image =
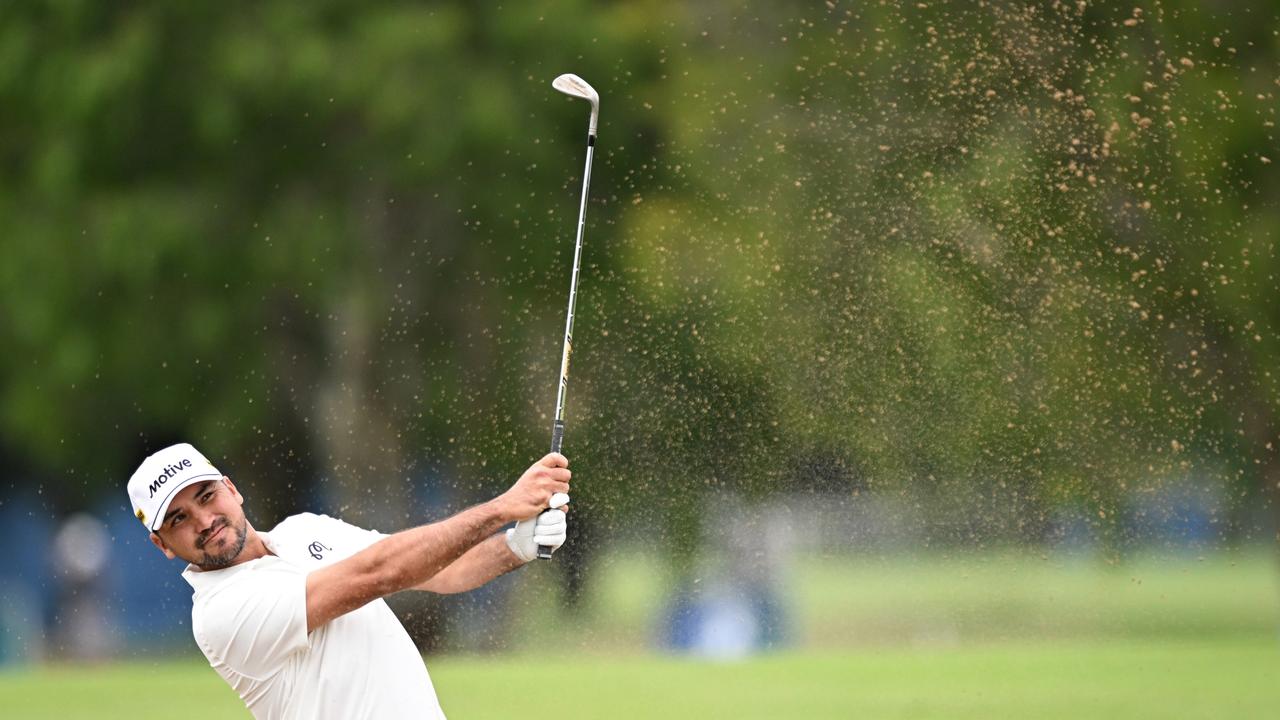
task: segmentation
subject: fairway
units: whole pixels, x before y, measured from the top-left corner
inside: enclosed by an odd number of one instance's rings
[[[712,663],[659,658],[577,658],[551,663],[534,656],[501,658],[439,657],[428,660],[444,708],[452,718],[509,718],[528,713],[533,703],[555,703],[559,718],[849,718],[1240,718],[1269,716],[1280,702],[1280,659],[1273,638],[1251,642],[1143,642],[1036,644],[1026,643],[943,650],[872,650],[815,654],[783,654],[737,663]],[[6,718],[62,720],[93,719],[163,720],[177,714],[188,720],[214,720],[249,717],[229,688],[201,662],[184,660],[173,663],[140,663],[98,667],[60,667],[0,675],[0,703]],[[143,699],[156,697],[156,687],[164,688],[164,702]]]
[[[508,718],[528,711],[531,702],[560,701],[559,718],[976,718],[1269,718],[1280,703],[1280,645],[1274,618],[1275,577],[1269,553],[1222,553],[1194,558],[1136,558],[1124,564],[1052,561],[1025,554],[875,558],[806,557],[795,569],[796,648],[739,662],[715,663],[652,654],[651,633],[662,607],[660,564],[643,552],[611,555],[585,617],[573,619],[556,612],[546,576],[530,576],[524,589],[542,602],[521,606],[509,640],[510,654],[497,656],[451,653],[427,658],[443,706],[452,718]],[[0,673],[0,717],[49,720],[169,718],[175,711],[149,700],[158,686],[182,702],[181,715],[193,720],[249,717],[238,699],[200,658],[186,655],[172,661],[159,659],[98,666],[52,666]],[[549,659],[543,647],[563,648]]]

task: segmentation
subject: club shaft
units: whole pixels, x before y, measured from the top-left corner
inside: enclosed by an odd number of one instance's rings
[[[553,437],[562,438],[562,432],[558,437],[555,431],[556,426],[563,429],[564,413],[567,393],[569,368],[572,352],[573,330],[576,313],[577,291],[581,265],[581,259],[585,226],[585,214],[587,205],[594,145],[594,136],[590,136],[588,144],[581,199],[576,236],[573,265],[562,350],[562,357],[553,428]],[[555,442],[554,452],[560,452],[560,446]]]
[[[556,402],[556,409],[552,429],[551,452],[561,453],[565,428],[564,413],[567,393],[569,368],[572,352],[572,340],[585,225],[585,216],[588,200],[592,165],[596,136],[592,131],[588,136],[587,149],[576,235],[573,265],[562,350],[562,356]],[[538,557],[542,559],[551,559],[552,549],[545,546],[538,546]]]

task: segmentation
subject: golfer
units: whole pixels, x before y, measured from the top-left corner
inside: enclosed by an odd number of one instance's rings
[[[182,576],[194,587],[192,615],[194,639],[212,666],[240,696],[255,718],[275,720],[445,718],[422,657],[382,597],[408,588],[449,594],[470,590],[535,558],[539,544],[557,548],[565,541],[567,522],[563,507],[568,501],[570,473],[565,457],[555,452],[534,463],[507,492],[444,520],[386,536],[327,516],[306,513],[290,516],[269,532],[259,532],[246,520],[240,490],[189,443],[172,445],[146,458],[127,483],[134,514],[149,529],[151,541],[169,558],[181,558],[189,563]],[[516,526],[499,535],[499,528],[513,521]]]

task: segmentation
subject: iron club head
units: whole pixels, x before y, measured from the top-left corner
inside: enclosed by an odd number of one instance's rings
[[[591,106],[591,116],[589,134],[594,136],[596,131],[599,103],[599,96],[595,89],[583,79],[572,73],[567,73],[556,77],[552,84],[556,90],[569,96],[587,100]]]

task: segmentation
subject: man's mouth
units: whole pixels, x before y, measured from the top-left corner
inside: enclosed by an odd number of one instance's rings
[[[225,522],[221,524],[206,537],[200,544],[201,549],[214,539],[219,536],[222,531],[229,525]]]

